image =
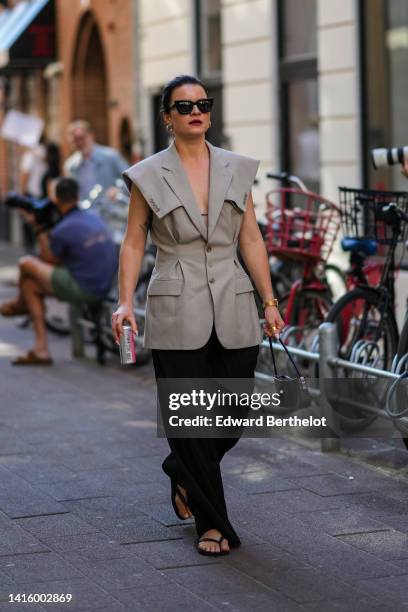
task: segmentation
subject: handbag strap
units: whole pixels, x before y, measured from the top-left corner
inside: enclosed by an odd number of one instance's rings
[[[299,379],[303,382],[304,378],[296,364],[294,360],[286,346],[279,337],[279,341],[281,345],[284,349]],[[268,336],[269,343],[272,359],[275,375],[276,376],[278,376],[275,357],[272,344],[272,340],[271,336]]]
[[[277,377],[278,375],[276,363],[274,352],[273,350],[271,337],[269,335],[268,340],[269,338],[269,342],[271,354],[273,365],[275,376]]]

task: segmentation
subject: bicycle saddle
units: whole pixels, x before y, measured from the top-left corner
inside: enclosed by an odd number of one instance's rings
[[[350,237],[346,237],[341,240],[341,244],[343,251],[348,252],[361,252],[368,256],[376,254],[378,247],[378,242],[372,239],[362,239]]]

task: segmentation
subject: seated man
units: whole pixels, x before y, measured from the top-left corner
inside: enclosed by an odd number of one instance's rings
[[[51,294],[63,301],[70,302],[95,303],[105,296],[110,290],[117,267],[117,250],[104,221],[94,212],[78,208],[78,184],[73,178],[59,178],[55,186],[55,203],[62,217],[50,232],[36,225],[34,215],[24,212],[25,219],[33,224],[39,243],[40,256],[22,256],[19,261],[19,292],[16,299],[0,305],[0,313],[4,316],[13,316],[29,313],[33,322],[35,334],[35,345],[28,352],[11,362],[15,365],[51,364],[52,360],[49,353],[44,316],[45,312],[44,297]]]

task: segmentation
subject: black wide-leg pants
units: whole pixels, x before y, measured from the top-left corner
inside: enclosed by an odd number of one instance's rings
[[[188,505],[195,518],[196,529],[199,537],[207,530],[216,528],[228,540],[231,547],[240,546],[240,539],[231,524],[228,517],[220,468],[220,462],[225,453],[238,442],[239,437],[227,438],[173,438],[167,437],[171,451],[162,464],[162,468],[168,476],[186,489]],[[259,352],[259,345],[236,349],[225,349],[219,341],[214,327],[207,343],[202,348],[191,350],[173,350],[151,349],[156,378],[245,378],[249,379],[253,378]]]

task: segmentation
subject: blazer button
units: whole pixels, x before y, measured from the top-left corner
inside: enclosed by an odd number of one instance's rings
[[[212,276],[209,280],[210,283],[214,283],[215,281],[215,280]]]
[[[212,251],[212,249],[211,245],[209,245],[206,247],[206,251],[208,252]]]

